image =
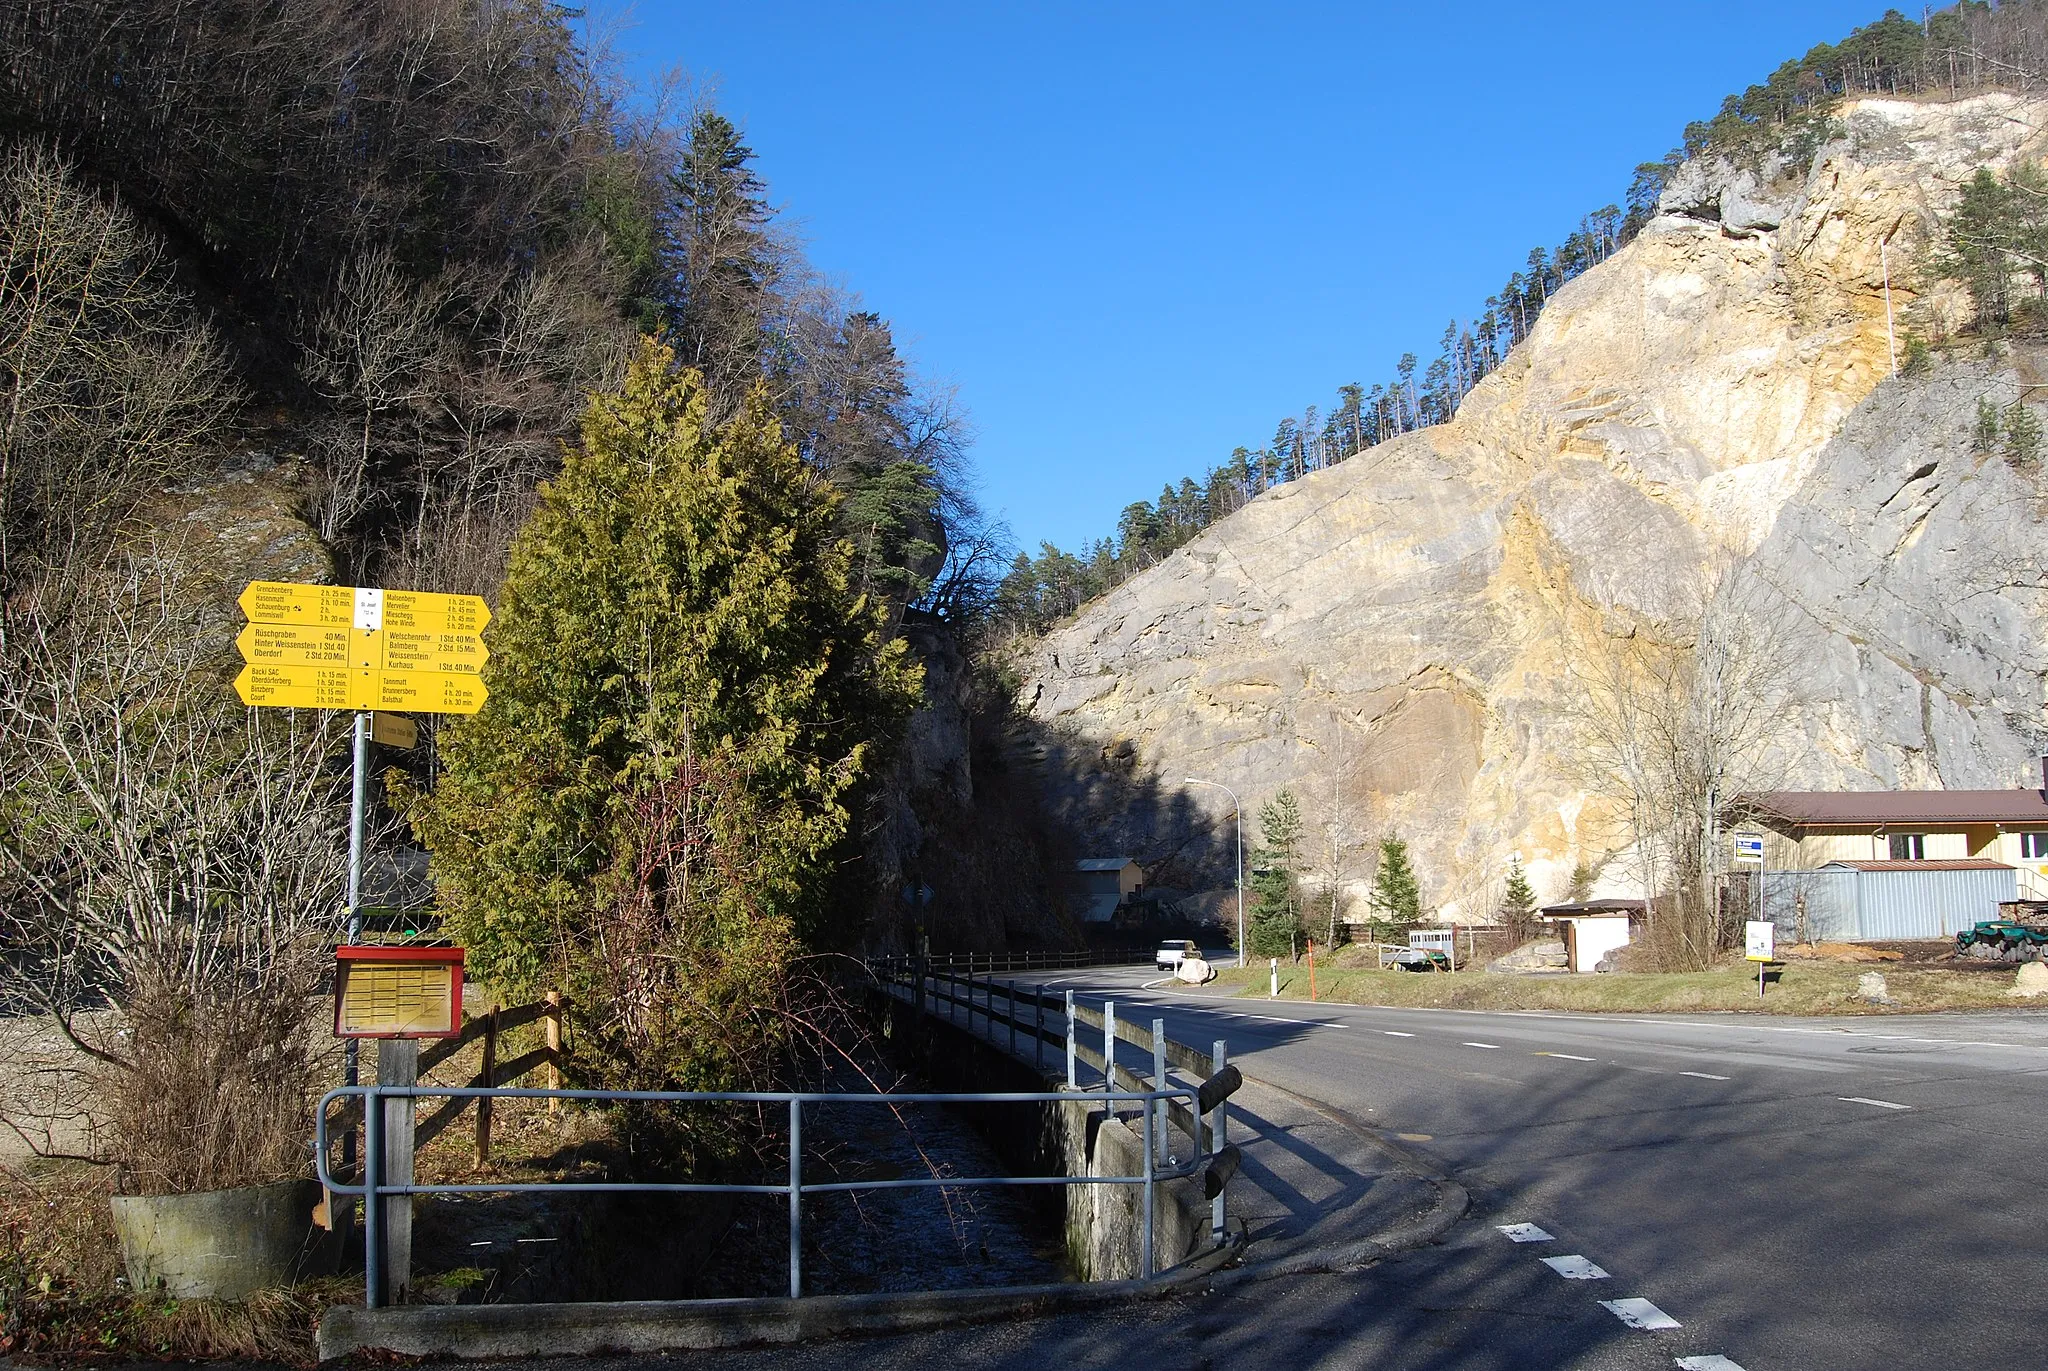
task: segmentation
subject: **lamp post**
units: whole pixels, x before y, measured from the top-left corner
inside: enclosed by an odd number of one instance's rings
[[[1184,778],[1184,783],[1223,789],[1232,798],[1236,832],[1236,876],[1239,967],[1246,965],[1247,950],[1245,940],[1243,885],[1243,856],[1241,804],[1235,791],[1226,785],[1197,778]]]

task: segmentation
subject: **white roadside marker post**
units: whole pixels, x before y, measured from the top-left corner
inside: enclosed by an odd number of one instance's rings
[[[1114,1077],[1116,1052],[1116,1024],[1115,1007],[1113,1001],[1105,1001],[1103,1023],[1104,1093],[1113,1093],[1116,1088]],[[1109,1112],[1114,1113],[1113,1105]]]
[[[1166,1036],[1165,1021],[1156,1017],[1152,1022],[1153,1048],[1153,1075],[1151,1089],[1155,1091],[1167,1089]],[[1156,1118],[1157,1148],[1159,1155],[1168,1166],[1173,1165],[1167,1101],[1160,1099],[1148,1104],[1148,1113]]]
[[[1277,957],[1269,959],[1270,980],[1269,991],[1269,998],[1277,998],[1278,990]]]
[[[1227,1102],[1219,1102],[1212,1116],[1210,1127],[1210,1151],[1212,1156],[1221,1153],[1228,1144]],[[1220,1248],[1224,1244],[1226,1220],[1223,1195],[1220,1191],[1212,1202],[1211,1217],[1211,1232],[1212,1246]],[[1219,1039],[1212,1043],[1212,1073],[1221,1072],[1228,1063],[1227,1042]]]
[[[1070,989],[1065,991],[1066,1053],[1066,1080],[1068,1090],[1078,1090],[1077,1069],[1077,1056],[1078,1036],[1075,1009],[1075,992]]]

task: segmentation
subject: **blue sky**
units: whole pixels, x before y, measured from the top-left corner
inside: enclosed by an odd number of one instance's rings
[[[888,318],[923,376],[956,386],[979,434],[973,457],[981,499],[1028,549],[1044,538],[1069,548],[1111,531],[1122,506],[1269,438],[1278,420],[1312,403],[1327,411],[1340,383],[1381,381],[1404,350],[1428,360],[1448,319],[1472,315],[1536,246],[1559,242],[1585,212],[1622,199],[1634,167],[1675,145],[1683,125],[1785,60],[1881,15],[1875,4],[1812,3],[1300,4],[682,3],[593,13],[638,79],[680,67],[745,129],[760,170],[818,266]]]

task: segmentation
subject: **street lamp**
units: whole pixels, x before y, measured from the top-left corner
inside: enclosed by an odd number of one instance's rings
[[[1245,942],[1242,827],[1241,804],[1235,791],[1223,784],[1195,778],[1184,778],[1184,784],[1207,786],[1224,790],[1232,798],[1236,830],[1238,933],[1239,967],[1246,966],[1248,953]]]

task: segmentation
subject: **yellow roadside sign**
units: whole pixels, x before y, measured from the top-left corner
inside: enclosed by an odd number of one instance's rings
[[[353,588],[259,581],[250,584],[237,600],[249,621],[276,624],[300,624],[351,627],[354,622],[355,592]]]
[[[247,665],[235,680],[236,690],[245,703],[256,706],[474,714],[481,708],[488,692],[475,674],[436,672],[396,672],[297,666],[261,666]]]
[[[418,727],[415,721],[404,715],[378,711],[373,716],[371,727],[371,737],[374,742],[407,751],[416,746],[418,741]]]
[[[487,693],[481,681],[476,675],[429,671],[409,672],[362,672],[361,694],[357,698],[356,708],[438,713],[474,714],[481,708]]]
[[[420,592],[255,581],[237,601],[251,620],[236,640],[248,668],[237,679],[238,694],[251,705],[474,714],[488,694],[479,676],[490,654],[479,633],[492,617],[481,597]]]
[[[253,665],[347,667],[351,665],[351,629],[346,626],[325,626],[309,624],[250,623],[238,635],[236,643],[244,660]]]
[[[250,583],[237,601],[251,622],[321,624],[369,628],[378,626],[434,632],[479,633],[492,618],[486,602],[477,596],[259,581]],[[362,614],[372,611],[382,619],[380,626],[361,622]]]
[[[490,654],[477,633],[413,631],[387,627],[376,635],[358,633],[359,637],[380,638],[381,660],[373,664],[385,670],[430,671],[478,674]]]
[[[392,630],[411,630],[429,633],[478,634],[488,623],[492,615],[482,597],[423,592],[385,591],[383,595],[383,627]]]
[[[252,664],[244,667],[235,682],[236,691],[244,703],[253,706],[342,709],[353,708],[353,672],[343,669]]]

